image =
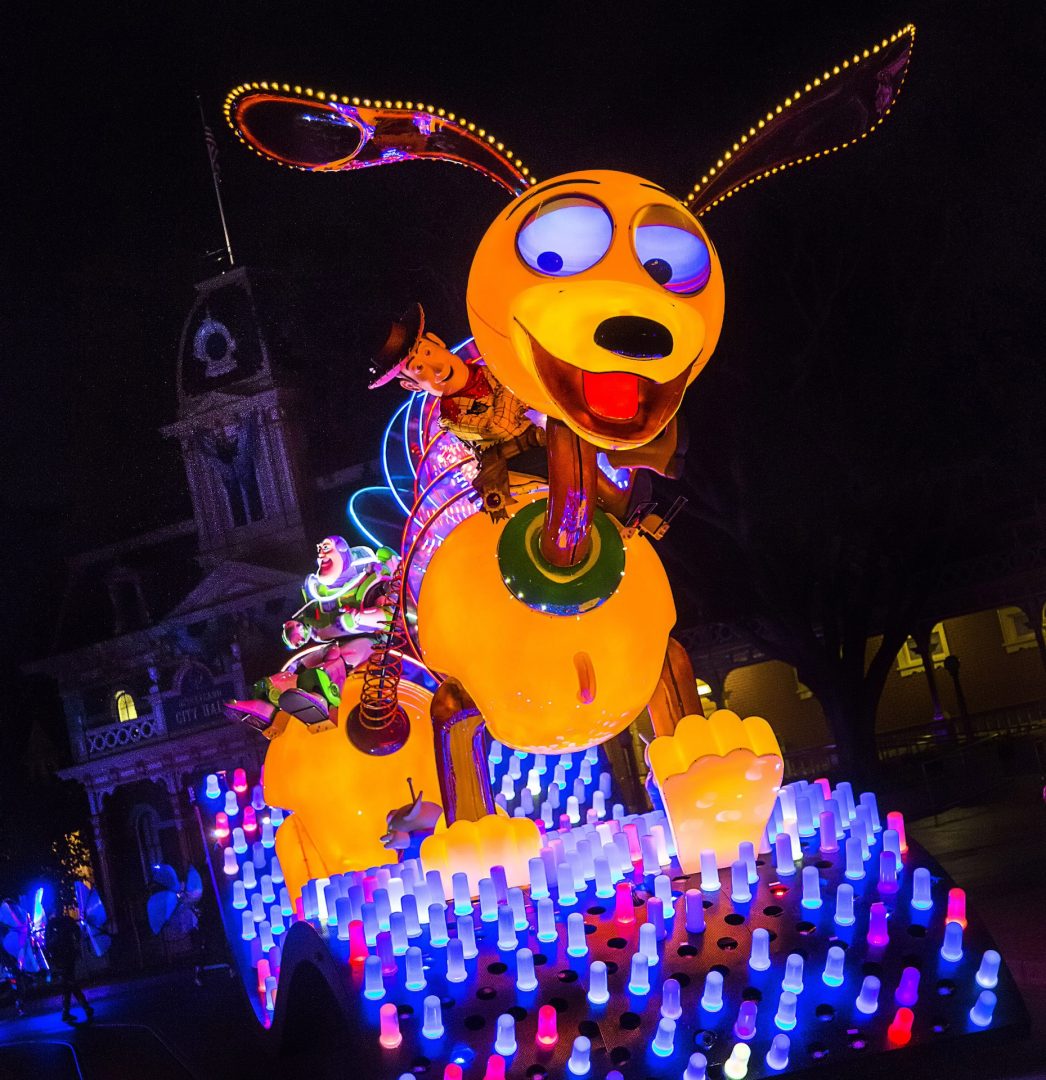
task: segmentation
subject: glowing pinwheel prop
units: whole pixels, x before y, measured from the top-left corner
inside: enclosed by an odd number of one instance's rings
[[[165,863],[153,868],[153,883],[160,887],[148,900],[147,911],[150,928],[156,936],[165,931],[172,939],[187,936],[197,926],[198,920],[195,908],[203,893],[202,882],[198,871],[190,864],[184,884],[180,882],[174,869]]]
[[[46,926],[46,907],[43,899],[45,887],[39,886],[31,898],[27,896],[20,897],[20,903],[6,901],[0,904],[0,930],[4,934],[0,940],[5,951],[13,957],[22,971],[30,974],[49,969],[44,948],[44,937]]]
[[[95,956],[100,958],[108,951],[112,942],[111,936],[105,929],[108,919],[104,904],[98,892],[82,881],[76,881],[75,886],[75,894],[81,928],[90,943]]]

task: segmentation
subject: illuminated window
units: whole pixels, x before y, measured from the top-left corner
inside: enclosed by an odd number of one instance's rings
[[[1037,647],[1033,625],[1023,610],[1017,607],[1006,607],[997,611],[1005,649],[1008,654],[1024,649]],[[1043,626],[1046,630],[1046,609],[1043,611]]]
[[[795,691],[799,700],[809,700],[813,695],[809,688],[799,680],[798,674],[797,670],[793,668],[793,672],[795,679]]]
[[[719,703],[714,700],[712,687],[705,681],[699,678],[695,678],[696,686],[703,714],[708,717],[720,707]]]
[[[124,690],[119,690],[114,696],[114,700],[115,710],[118,720],[122,722],[137,719],[138,715],[136,705],[134,699],[130,693]]]
[[[918,671],[924,671],[924,662],[914,638],[909,637],[898,654],[897,661],[898,671],[903,677]],[[942,668],[944,659],[949,655],[949,649],[944,631],[943,624],[939,623],[931,630],[930,639],[931,658],[935,668]]]

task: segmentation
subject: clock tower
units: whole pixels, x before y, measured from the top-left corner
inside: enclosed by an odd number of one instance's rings
[[[267,561],[288,551],[299,557],[306,543],[302,524],[305,481],[295,338],[280,309],[280,289],[271,276],[241,266],[196,285],[196,297],[181,334],[177,366],[178,420],[163,429],[164,436],[179,439],[198,533],[200,563],[213,566],[227,559]]]

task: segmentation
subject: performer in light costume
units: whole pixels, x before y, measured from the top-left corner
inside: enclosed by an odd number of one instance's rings
[[[897,99],[909,61],[914,29],[910,27],[812,80],[740,135],[682,201],[639,176],[609,171],[570,172],[540,184],[483,129],[429,105],[370,101],[300,93],[268,84],[239,85],[227,98],[226,115],[239,136],[260,153],[292,167],[323,172],[429,158],[468,165],[503,186],[514,199],[490,225],[474,256],[467,296],[469,322],[489,373],[517,399],[547,416],[548,491],[523,494],[500,521],[476,514],[453,529],[427,567],[418,603],[418,630],[424,661],[443,678],[431,706],[445,825],[421,845],[426,868],[467,870],[474,882],[496,861],[507,866],[510,881],[525,882],[527,857],[538,850],[538,830],[525,819],[497,819],[481,754],[483,726],[508,746],[534,752],[564,752],[608,741],[649,707],[656,736],[649,754],[686,872],[697,868],[697,843],[723,854],[741,839],[758,841],[783,771],[778,744],[765,720],[720,712],[704,719],[686,654],[668,637],[676,615],[667,578],[649,540],[663,535],[667,521],[655,516],[623,521],[597,508],[597,451],[641,456],[667,432],[686,390],[710,360],[722,325],[725,295],[719,255],[698,218],[758,180],[856,143],[881,123]],[[468,581],[469,603],[461,603],[462,581]]]

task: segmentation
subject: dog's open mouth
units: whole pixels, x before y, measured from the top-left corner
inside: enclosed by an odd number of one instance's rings
[[[623,372],[595,373],[583,371],[581,382],[584,399],[591,411],[603,419],[613,421],[628,421],[635,417],[639,408],[639,375]]]
[[[619,371],[594,373],[564,362],[545,349],[535,337],[521,325],[531,342],[537,374],[554,401],[576,426],[596,437],[623,445],[641,445],[651,440],[662,430],[677,410],[686,387],[691,366],[664,384],[631,372]]]

